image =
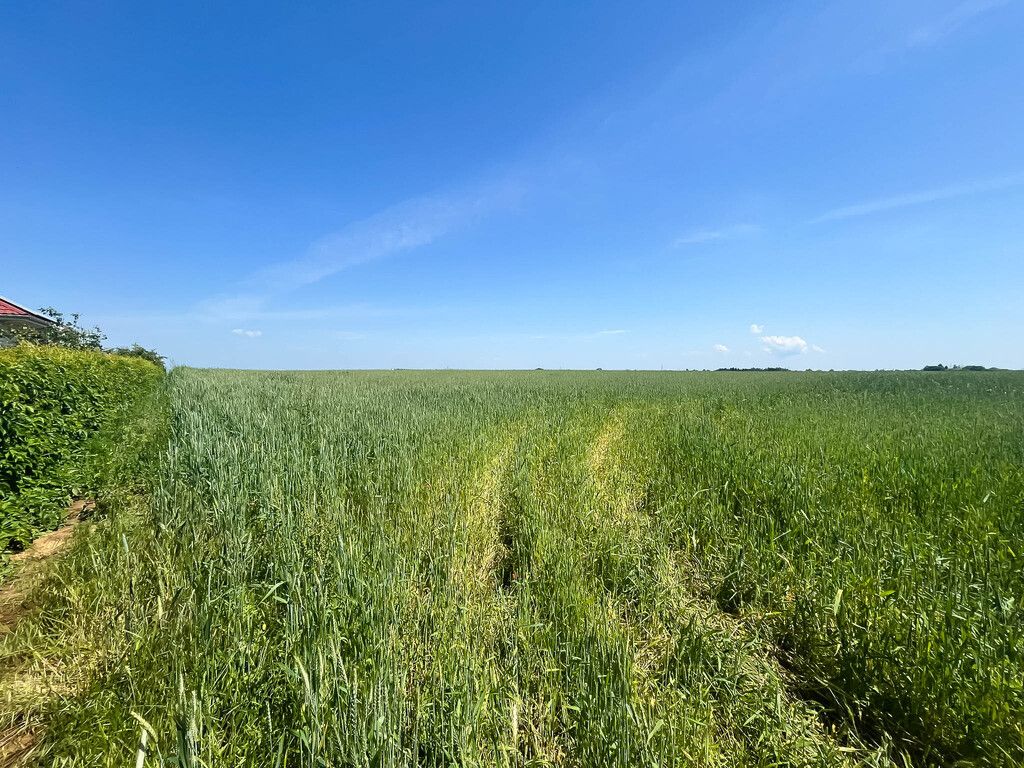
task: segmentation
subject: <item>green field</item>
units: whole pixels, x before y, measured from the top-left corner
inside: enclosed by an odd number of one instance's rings
[[[147,492],[110,501],[100,524],[82,528],[72,552],[56,564],[38,616],[5,641],[5,656],[52,681],[30,715],[45,726],[36,759],[44,765],[131,765],[142,730],[150,730],[148,765],[217,766],[563,765],[567,766],[1013,765],[1024,762],[1024,373],[244,372],[178,369],[167,377],[168,424],[152,409],[143,430],[160,447]]]

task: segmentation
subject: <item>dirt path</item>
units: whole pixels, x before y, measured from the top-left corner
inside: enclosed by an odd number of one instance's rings
[[[13,573],[0,585],[0,636],[11,631],[28,609],[25,602],[30,595],[34,584],[42,573],[47,561],[64,549],[70,540],[75,528],[94,509],[94,502],[87,500],[75,500],[68,509],[65,519],[56,530],[42,534],[24,551],[11,555],[10,560],[15,565]]]
[[[66,548],[72,537],[74,530],[93,509],[94,503],[88,500],[77,500],[69,507],[65,518],[57,530],[42,534],[25,550],[10,557],[14,567],[13,571],[0,586],[0,639],[13,631],[19,622],[31,609],[30,598],[35,587],[53,558]],[[22,723],[0,729],[0,768],[21,765],[31,756],[36,743],[37,735],[34,728]],[[7,689],[5,694],[10,695],[13,689],[31,685],[31,681],[22,680],[16,673],[13,678],[0,680],[0,687]]]

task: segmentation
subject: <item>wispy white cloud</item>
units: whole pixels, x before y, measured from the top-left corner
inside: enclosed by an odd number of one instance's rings
[[[913,48],[934,45],[950,35],[965,25],[983,14],[1009,4],[1009,0],[968,0],[960,3],[947,13],[912,31],[907,37],[907,46]]]
[[[1011,0],[962,0],[957,5],[950,6],[948,2],[923,3],[931,15],[915,23],[908,23],[907,17],[898,11],[911,10],[911,3],[892,3],[898,19],[902,17],[900,29],[888,38],[886,43],[863,52],[857,59],[859,67],[874,73],[880,72],[891,58],[926,51],[939,45],[984,15],[1010,4]]]
[[[724,354],[729,352],[729,347],[723,344],[718,343],[713,345],[714,351],[720,353]]]
[[[677,248],[736,238],[753,234],[759,230],[757,226],[749,224],[740,224],[716,229],[696,229],[685,233],[673,241],[673,247]]]
[[[694,230],[677,238],[673,242],[673,247],[680,247],[688,245],[699,244],[720,240],[725,238],[725,233],[721,230]]]
[[[765,326],[758,324],[754,323],[749,326],[750,331],[752,334],[759,335],[763,332]]]
[[[236,335],[251,338],[256,338],[262,336],[262,331],[257,329],[251,329],[236,328],[231,331]]]
[[[208,322],[235,322],[239,323],[338,320],[358,320],[419,314],[421,310],[408,307],[397,308],[365,303],[289,308],[277,308],[273,298],[252,293],[230,296],[216,296],[200,303],[191,311],[183,314],[163,316],[169,318],[199,319]]]
[[[517,175],[509,175],[495,180],[469,186],[457,191],[409,199],[348,225],[313,242],[302,256],[267,265],[240,281],[237,291],[208,298],[196,307],[196,313],[204,316],[236,319],[259,318],[275,316],[279,319],[310,319],[322,317],[322,310],[307,309],[275,311],[271,299],[330,277],[350,268],[425,247],[489,214],[515,208],[525,194],[526,186]]]
[[[875,199],[833,209],[811,220],[811,224],[848,219],[907,207],[1018,187],[1024,185],[1024,173],[969,183],[951,185]]]
[[[352,267],[426,246],[451,232],[469,225],[475,219],[498,209],[514,206],[524,193],[521,185],[515,181],[505,180],[449,194],[440,194],[407,200],[360,221],[355,222],[314,242],[304,256],[268,266],[254,274],[248,282],[256,287],[278,291],[292,289],[320,281]]]
[[[629,331],[622,329],[611,329],[609,330],[603,330],[599,331],[594,335],[601,336],[618,335],[627,333]]]

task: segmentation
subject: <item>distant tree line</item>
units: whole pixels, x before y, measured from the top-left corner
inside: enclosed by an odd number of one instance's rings
[[[717,368],[715,372],[789,372],[790,369],[779,367],[753,367],[747,368],[730,367],[726,368]]]
[[[136,343],[128,347],[116,347],[106,348],[102,345],[106,337],[99,327],[86,328],[80,325],[78,312],[66,316],[61,312],[52,307],[46,307],[39,310],[41,314],[51,319],[53,323],[43,326],[26,326],[7,328],[0,328],[0,337],[16,342],[25,342],[30,344],[56,346],[70,349],[102,351],[118,355],[146,359],[164,368],[165,358],[154,350],[143,347]]]
[[[981,365],[958,365],[948,366],[941,364],[928,365],[924,366],[923,371],[944,371],[953,370],[974,371],[999,370],[995,368],[987,368]]]

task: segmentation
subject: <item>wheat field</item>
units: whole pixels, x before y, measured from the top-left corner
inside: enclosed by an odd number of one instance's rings
[[[176,369],[143,417],[136,438],[151,443],[145,487],[111,497],[102,523],[83,528],[71,553],[57,564],[39,615],[5,642],[4,652],[48,680],[49,692],[29,709],[43,730],[36,760],[45,765],[130,765],[145,733],[145,766],[667,766],[1012,765],[1024,762],[1024,373],[256,372]]]

